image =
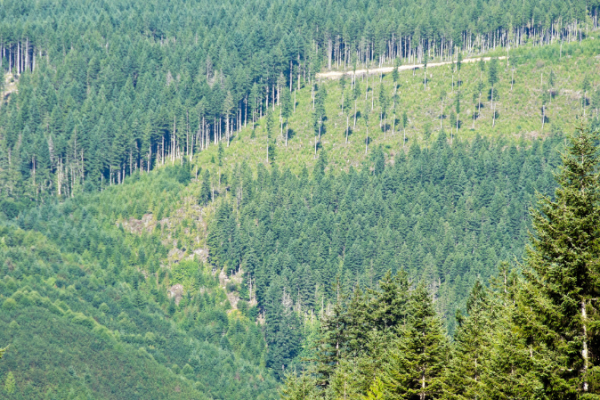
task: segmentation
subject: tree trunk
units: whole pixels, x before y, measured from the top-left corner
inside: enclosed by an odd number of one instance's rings
[[[346,143],[348,143],[348,138],[349,122],[349,117],[347,114],[347,120],[346,135]]]
[[[582,375],[584,380],[583,383],[583,387],[584,393],[588,391],[589,387],[587,379],[587,373],[589,360],[587,340],[587,331],[586,322],[587,318],[586,307],[585,301],[581,301],[581,312],[583,324],[583,342],[582,355],[584,363],[583,368],[583,373]]]

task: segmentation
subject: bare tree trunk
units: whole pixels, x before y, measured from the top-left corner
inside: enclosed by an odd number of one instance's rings
[[[229,115],[226,115],[226,133],[227,143],[227,147],[229,147],[229,135],[230,137],[229,130]]]
[[[347,120],[346,135],[346,143],[348,143],[348,139],[349,123],[349,117],[347,114]]]
[[[586,322],[587,318],[586,307],[585,301],[581,301],[581,312],[583,323],[583,343],[582,356],[584,360],[583,371],[583,379],[584,377],[583,388],[584,392],[588,391],[589,387],[587,379],[587,373],[589,361],[588,349],[587,338],[587,331]]]

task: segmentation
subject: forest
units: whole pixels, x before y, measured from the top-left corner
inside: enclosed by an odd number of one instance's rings
[[[600,399],[600,284],[599,252],[600,230],[598,226],[600,196],[598,136],[581,128],[571,136],[556,177],[559,185],[552,196],[538,194],[536,208],[531,210],[532,230],[522,264],[513,266],[505,262],[499,264],[496,275],[484,285],[479,277],[471,287],[465,309],[456,311],[457,328],[451,340],[446,334],[437,305],[425,278],[419,281],[409,280],[405,268],[393,275],[389,272],[379,281],[379,288],[363,290],[358,285],[338,296],[334,310],[324,318],[309,366],[300,376],[289,374],[282,392],[282,399],[354,398],[359,399],[464,399],[472,398],[511,399],[541,398],[552,399]]]
[[[0,0],[0,397],[8,399],[441,399],[600,399],[600,270],[598,266],[598,129],[600,125],[600,44],[597,0],[508,0],[281,1]]]
[[[25,1],[4,0],[0,9],[0,67],[6,72],[4,93],[14,99],[0,109],[0,123],[3,127],[0,155],[3,173],[0,180],[1,195],[32,201],[46,194],[61,196],[120,183],[135,170],[149,170],[172,159],[193,155],[219,142],[229,143],[235,133],[264,114],[270,106],[281,103],[286,93],[311,86],[320,69],[372,67],[400,60],[405,63],[452,59],[460,52],[468,56],[496,49],[582,41],[597,25],[598,4],[594,1],[472,1],[324,2],[305,1],[275,2],[148,1],[116,0],[62,2],[58,0]]]

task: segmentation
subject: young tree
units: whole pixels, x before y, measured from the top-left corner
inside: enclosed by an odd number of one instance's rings
[[[406,140],[406,128],[408,124],[408,116],[406,110],[403,111],[402,119],[403,137],[403,147],[404,147]]]
[[[208,203],[211,199],[211,188],[210,173],[208,169],[205,169],[203,176],[203,180],[200,193],[199,202],[200,204],[204,205]]]
[[[443,392],[445,367],[448,360],[448,344],[442,328],[442,324],[433,307],[432,300],[423,283],[417,286],[411,297],[408,313],[408,322],[396,346],[391,346],[388,358],[381,377],[391,398],[414,399],[424,400],[437,398]]]
[[[457,55],[456,70],[457,68],[457,85],[460,89],[461,83],[460,76],[460,72],[462,65],[463,55],[462,57],[462,52],[459,51]]]
[[[266,161],[268,164],[270,159],[269,155],[271,149],[270,144],[270,139],[272,138],[273,128],[273,119],[272,112],[267,110],[266,127],[267,134],[266,149]]]
[[[548,88],[542,88],[541,99],[541,107],[542,121],[541,130],[543,131],[545,123],[546,117],[546,105],[550,97],[550,93]]]
[[[582,84],[582,88],[583,94],[581,102],[582,106],[583,112],[584,119],[586,115],[587,97],[587,93],[590,89],[590,84],[589,79],[587,75],[585,75]]]
[[[590,385],[591,371],[597,371],[600,363],[600,306],[600,189],[598,168],[600,163],[597,146],[599,135],[579,127],[569,139],[570,145],[563,157],[563,165],[556,176],[559,186],[553,198],[539,195],[539,210],[532,211],[533,223],[533,232],[524,267],[524,276],[528,284],[523,292],[519,310],[532,311],[520,319],[522,333],[535,351],[536,357],[545,357],[539,360],[542,370],[538,371],[545,397],[571,399],[600,394],[600,381]]]
[[[423,51],[424,55],[423,58],[423,62],[424,78],[424,82],[423,80],[425,91],[427,88],[427,75],[428,57],[428,53],[424,48]]]
[[[450,142],[452,145],[453,137],[453,133],[452,129],[454,128],[457,123],[457,116],[454,111],[453,109],[450,114],[450,121],[451,131],[450,129],[451,138]]]
[[[495,126],[495,118],[494,95],[494,86],[498,80],[498,75],[497,58],[493,58],[490,63],[488,70],[488,81],[491,86],[491,96],[493,120],[493,126]]]
[[[361,93],[360,82],[356,81],[354,87],[353,92],[353,96],[355,105],[354,120],[353,128],[357,127],[356,126],[357,112],[357,100],[361,95]]]
[[[460,90],[457,90],[455,98],[455,110],[457,115],[456,120],[456,127],[457,135],[459,130],[460,124],[460,118],[461,104],[460,102],[461,98],[461,94]]]
[[[309,373],[304,372],[298,376],[293,373],[286,373],[285,385],[280,389],[281,400],[305,400],[318,399],[318,392],[316,389],[317,384],[315,378]]]
[[[12,394],[15,392],[16,386],[16,382],[13,374],[10,370],[5,381],[4,388],[4,389],[8,394]]]
[[[344,101],[345,88],[347,83],[347,75],[343,73],[339,81],[340,86],[341,90],[342,97],[341,99],[340,108],[343,109]]]
[[[447,94],[445,90],[442,89],[441,93],[439,98],[441,102],[440,114],[439,119],[440,117],[440,130],[443,130],[443,120],[445,116],[444,115],[444,105]]]
[[[292,112],[292,99],[290,91],[285,90],[282,95],[281,114],[283,119],[285,119],[285,124],[286,128],[285,133],[285,142],[286,148],[288,143],[289,123],[289,118]]]
[[[592,98],[592,107],[594,108],[596,116],[598,113],[599,108],[600,110],[600,90],[597,89],[593,91]]]
[[[380,110],[380,126],[385,135],[386,126],[385,122],[386,122],[387,117],[386,113],[389,106],[389,99],[383,84],[380,84],[379,96]]]
[[[317,147],[320,140],[322,125],[322,119],[319,113],[315,110],[313,114],[313,119],[314,141],[315,139],[314,146],[314,157],[316,160],[317,156]]]
[[[343,108],[343,112],[346,116],[347,123],[346,126],[346,143],[348,142],[349,128],[349,118],[352,108],[352,106],[350,96],[346,96],[344,100]]]
[[[221,166],[222,166],[223,161],[224,157],[224,150],[222,144],[222,142],[219,142],[218,147],[218,165]]]
[[[325,88],[323,86],[317,87],[317,91],[315,95],[315,107],[313,125],[315,130],[315,134],[318,135],[318,140],[315,140],[315,153],[314,155],[316,159],[317,143],[320,143],[322,131],[323,131],[323,123],[326,118],[325,104],[325,100],[327,93]]]
[[[392,78],[394,85],[394,89],[396,89],[398,80],[399,80],[399,69],[402,64],[402,61],[400,57],[397,57],[394,62],[394,67],[392,73]]]
[[[392,137],[395,133],[396,117],[396,113],[397,105],[399,102],[399,96],[397,90],[397,85],[394,89],[394,93],[392,97],[393,103],[392,107],[393,111],[392,131]]]

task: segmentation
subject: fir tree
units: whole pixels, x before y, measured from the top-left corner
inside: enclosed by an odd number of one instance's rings
[[[206,169],[203,175],[203,180],[201,188],[199,200],[200,200],[200,204],[207,204],[211,199],[211,190],[210,173],[208,169]]]
[[[15,391],[16,386],[16,382],[13,374],[11,370],[7,376],[6,381],[5,379],[4,390],[9,394],[13,394]]]
[[[392,346],[389,355],[389,360],[382,374],[382,379],[385,383],[390,399],[415,398],[422,400],[436,398],[442,391],[444,379],[443,374],[447,359],[447,352],[448,348],[440,319],[436,314],[429,294],[424,285],[420,284],[411,296],[409,307],[409,320],[407,326],[403,331],[402,337],[398,341],[398,346]]]
[[[522,333],[531,345],[532,356],[540,358],[538,372],[545,396],[549,398],[574,399],[583,395],[600,394],[600,388],[590,384],[590,373],[600,362],[600,333],[598,329],[600,321],[600,190],[598,168],[600,162],[597,149],[598,135],[580,127],[570,138],[570,146],[562,157],[563,165],[556,176],[559,186],[554,197],[539,195],[539,210],[532,211],[533,231],[524,269],[524,275],[528,285],[522,296],[521,327]]]

